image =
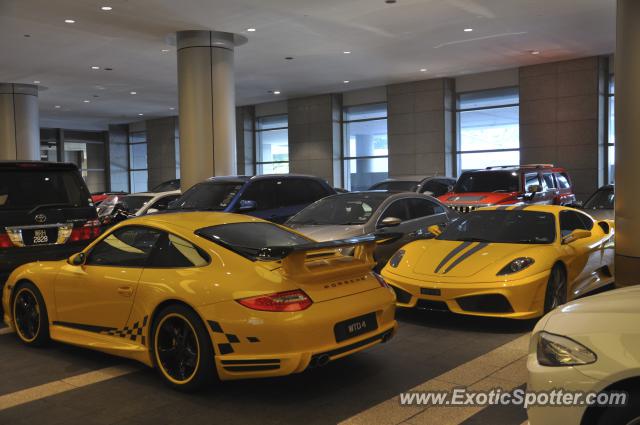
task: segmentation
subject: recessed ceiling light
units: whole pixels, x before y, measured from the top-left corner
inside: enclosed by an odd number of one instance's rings
[[[83,100],[84,103],[90,103],[90,100],[84,99],[86,100]]]
[[[428,70],[426,68],[422,68],[421,67],[420,72],[425,72]]]
[[[40,84],[40,81],[39,80],[35,80],[34,79],[33,84]]]
[[[271,92],[275,95],[279,95],[281,92],[279,90],[275,90]]]
[[[63,22],[70,24],[72,24],[76,22],[75,20],[71,19],[65,19],[65,21]]]
[[[245,31],[250,32],[254,32],[257,30],[254,28],[249,28]]]
[[[175,110],[175,107],[169,107],[169,110]]]
[[[55,105],[54,108],[59,109],[62,107],[59,105]]]
[[[161,51],[162,53],[166,53],[170,51],[170,49],[162,49]]]
[[[534,50],[530,52],[532,55],[539,55],[540,53],[540,51],[536,50]]]
[[[101,10],[106,11],[111,11],[112,9],[112,7],[110,6],[103,6],[102,5]]]
[[[350,81],[348,80],[344,80],[343,83],[346,84],[350,83]]]
[[[138,113],[138,116],[142,116],[145,114],[141,113]]]
[[[99,70],[100,68],[100,66],[94,66],[96,65],[92,66],[91,65],[90,69],[95,70]]]
[[[351,54],[351,51],[343,51],[343,54]]]
[[[471,32],[474,30],[471,28],[466,28],[465,27],[464,32]]]
[[[130,93],[131,95],[135,95],[138,93],[135,91],[131,91]]]

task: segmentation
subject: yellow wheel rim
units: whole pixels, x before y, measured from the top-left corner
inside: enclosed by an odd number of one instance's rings
[[[23,341],[29,343],[34,341],[39,335],[41,323],[40,308],[37,298],[33,292],[27,288],[21,288],[14,297],[13,308],[13,318],[17,334]]]
[[[156,327],[154,338],[154,349],[156,364],[165,378],[177,385],[184,385],[193,380],[198,371],[200,360],[200,348],[197,334],[195,328],[186,317],[177,313],[170,313],[162,318]]]

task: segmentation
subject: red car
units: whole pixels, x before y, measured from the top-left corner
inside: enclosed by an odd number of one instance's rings
[[[531,165],[496,167],[489,167],[485,169],[462,172],[452,191],[438,198],[449,207],[459,212],[468,212],[484,206],[497,205],[511,205],[521,203],[568,205],[575,202],[575,196],[571,180],[566,170],[549,164],[535,164]]]

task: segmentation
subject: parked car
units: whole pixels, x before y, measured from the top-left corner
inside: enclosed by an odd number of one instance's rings
[[[287,174],[279,175],[275,174],[255,176],[213,177],[190,188],[179,198],[170,205],[170,210],[195,210],[232,212],[243,213],[278,223],[283,223],[290,217],[294,215],[310,204],[324,197],[337,193],[326,181],[317,177],[301,175]]]
[[[172,180],[166,181],[152,188],[149,192],[153,193],[157,193],[173,191],[182,189],[180,188],[181,180],[179,179],[174,179]]]
[[[0,161],[0,287],[3,286],[10,273],[17,267],[25,263],[42,260],[55,260],[68,257],[71,253],[78,252],[92,240],[99,236],[100,230],[97,214],[86,185],[75,164],[61,163],[16,161]]]
[[[445,228],[443,232],[433,239],[415,241],[406,245],[392,257],[382,272],[383,277],[397,292],[397,306],[451,311],[459,314],[520,319],[529,319],[538,317],[567,301],[612,284],[614,280],[614,229],[612,221],[595,221],[587,215],[568,207],[544,205],[489,207],[466,214]]]
[[[565,169],[548,164],[529,165],[498,167],[491,167],[481,170],[476,170],[463,172],[450,192],[438,198],[449,207],[461,212],[468,212],[481,207],[493,205],[510,205],[520,203],[565,205],[574,203],[576,199],[570,177]]]
[[[550,392],[561,388],[566,393],[583,393],[584,397],[589,393],[626,392],[628,404],[624,406],[605,406],[578,404],[567,406],[536,405],[528,407],[528,418],[531,425],[592,425],[640,424],[640,325],[640,287],[635,286],[603,293],[571,302],[543,317],[533,329],[527,363],[528,375],[527,390],[533,392]]]
[[[384,191],[366,191],[334,195],[322,199],[309,206],[287,221],[286,225],[315,240],[324,241],[341,239],[374,233],[382,237],[386,234],[393,235],[389,241],[378,245],[374,253],[378,269],[382,268],[392,254],[399,248],[409,242],[426,234],[428,226],[445,224],[458,217],[457,213],[448,209],[436,199],[425,195],[415,193]]]
[[[371,186],[368,190],[383,190],[406,191],[415,192],[437,197],[449,192],[456,183],[456,179],[444,176],[433,176],[418,180],[410,180],[388,179],[377,183]]]
[[[156,369],[164,381],[173,388],[186,391],[195,390],[216,378],[223,380],[283,376],[301,372],[388,341],[396,331],[394,295],[381,278],[371,273],[371,253],[375,245],[373,237],[327,243],[318,243],[276,224],[243,215],[206,212],[145,215],[120,223],[87,248],[66,260],[21,266],[11,274],[4,291],[4,305],[11,314],[5,316],[6,323],[16,330],[16,337],[26,345],[41,346],[51,339],[136,360]],[[346,256],[337,251],[341,247],[354,247],[356,256]]]
[[[118,195],[122,196],[128,194],[125,192],[99,192],[97,193],[93,193],[91,194],[91,198],[94,204],[97,206],[106,199],[112,196],[116,196]]]
[[[181,195],[180,189],[171,191],[156,193],[148,192],[136,193],[124,196],[120,196],[116,198],[114,204],[110,199],[102,203],[107,205],[98,207],[100,220],[103,225],[112,225],[128,218],[167,210],[170,203],[178,199]]]
[[[615,205],[615,196],[614,185],[605,185],[600,188],[589,197],[585,203],[577,203],[576,207],[580,208],[592,216],[597,219],[609,219],[613,220],[615,215],[614,207]]]

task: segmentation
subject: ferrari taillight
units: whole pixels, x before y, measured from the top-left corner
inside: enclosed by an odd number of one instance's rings
[[[281,292],[253,297],[238,299],[237,302],[246,307],[254,310],[280,312],[292,312],[305,310],[314,303],[303,290],[293,290],[291,291]]]
[[[7,233],[0,233],[0,248],[9,248],[13,247],[13,244],[9,237]]]

